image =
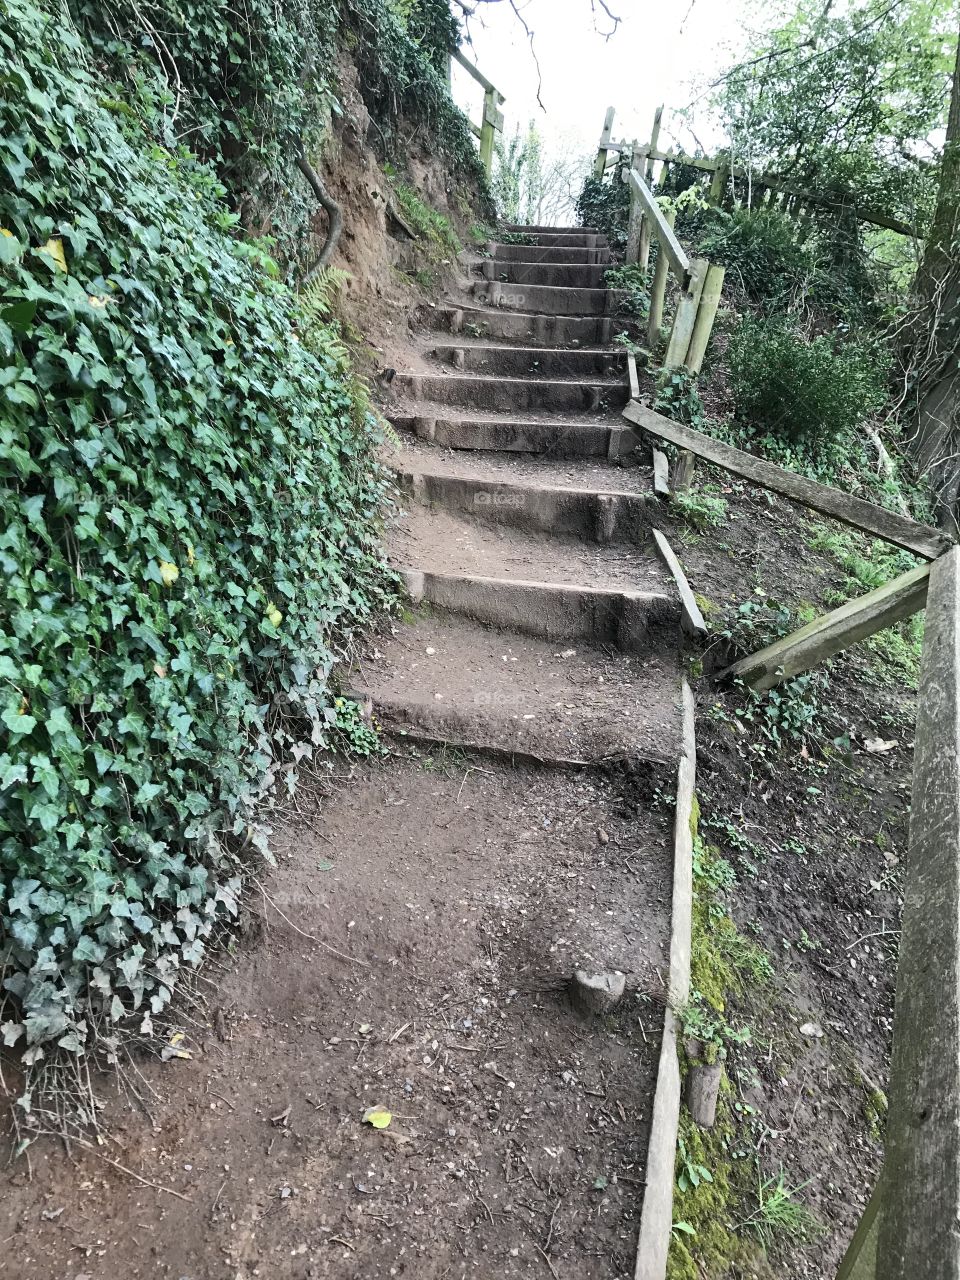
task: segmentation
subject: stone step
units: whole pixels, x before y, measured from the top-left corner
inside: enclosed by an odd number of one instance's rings
[[[607,345],[626,323],[616,316],[588,317],[563,316],[463,307],[430,307],[421,311],[420,317],[428,327],[453,333],[517,343],[526,342],[542,346],[554,344],[564,346],[577,345]]]
[[[610,264],[613,258],[608,247],[596,248],[569,246],[551,246],[541,247],[530,245],[505,244],[492,241],[487,244],[487,249],[493,259],[499,262],[511,261],[518,262],[536,261],[548,263],[569,264]]]
[[[531,284],[514,284],[493,280],[476,281],[472,287],[474,297],[485,306],[502,307],[507,309],[556,315],[595,316],[616,313],[623,291],[604,288],[576,288]]]
[[[558,234],[601,235],[598,229],[589,227],[524,224],[501,224],[501,230],[511,233],[544,234],[552,235]]]
[[[572,421],[552,423],[516,420],[505,417],[437,418],[391,411],[386,415],[396,430],[411,431],[420,441],[456,450],[542,454],[557,458],[602,458],[617,459],[625,456],[637,448],[638,438],[628,427],[597,425]]]
[[[610,381],[562,380],[492,377],[469,374],[432,375],[428,374],[397,374],[390,385],[392,392],[407,402],[429,401],[434,404],[490,409],[500,411],[553,410],[594,412],[620,408],[629,401],[629,388],[625,380]]]
[[[651,493],[635,493],[611,489],[603,490],[523,482],[516,484],[476,475],[442,473],[397,466],[395,472],[400,489],[412,500],[426,506],[523,530],[572,535],[603,544],[622,542],[636,544],[645,542],[659,513],[656,500]]]
[[[365,655],[352,680],[370,695],[377,717],[387,730],[456,746],[470,746],[549,761],[582,765],[609,760],[644,760],[674,763],[680,746],[679,659],[673,646],[653,649],[643,656],[580,645],[558,649],[558,643],[515,633],[502,634],[456,616],[431,610],[379,639],[373,656]]]
[[[675,581],[656,551],[655,532],[632,545],[591,543],[575,536],[515,529],[508,526],[492,525],[480,518],[409,504],[391,518],[389,532],[389,562],[438,575],[525,582],[534,581],[555,586],[587,586],[611,593],[636,592],[679,599]]]
[[[679,638],[680,604],[666,593],[615,589],[460,573],[440,573],[419,567],[399,566],[399,570],[414,604],[425,603],[480,623],[555,642],[584,641],[594,645],[607,644],[626,653],[646,654]]]
[[[523,284],[582,289],[604,288],[607,266],[599,265],[543,263],[535,261],[500,261],[487,259],[482,262],[483,275],[488,280],[498,280],[506,284]]]
[[[539,246],[605,248],[610,245],[606,236],[595,232],[573,231],[562,231],[554,229],[541,231],[527,231],[522,233],[522,238],[513,242],[528,246]],[[499,242],[503,242],[502,237]]]
[[[514,377],[532,377],[555,378],[624,377],[626,365],[626,355],[620,350],[601,347],[557,348],[540,348],[529,346],[512,347],[466,341],[438,344],[432,348],[432,355],[457,369]]]

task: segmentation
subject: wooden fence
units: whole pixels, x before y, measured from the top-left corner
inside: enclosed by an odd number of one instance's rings
[[[452,61],[456,61],[484,89],[482,120],[480,126],[470,120],[470,128],[479,141],[480,158],[488,178],[492,175],[493,158],[496,141],[503,135],[504,116],[500,108],[506,99],[487,78],[457,49],[452,51],[448,63],[448,84],[452,78]]]
[[[908,851],[904,866],[904,895],[883,1172],[835,1280],[960,1280],[960,548],[942,532],[803,477],[667,419],[633,400],[623,414],[637,429],[867,533],[911,551],[928,561],[875,591],[851,601],[729,668],[719,677],[737,677],[762,690],[803,670],[898,619],[927,608],[918,701]]]
[[[652,357],[657,348],[662,327],[669,280],[672,275],[677,291],[676,308],[663,359],[664,369],[684,369],[693,376],[700,371],[721,296],[724,268],[710,263],[704,258],[689,259],[675,235],[673,209],[661,207],[649,185],[651,175],[643,150],[634,144],[630,144],[629,168],[625,168],[624,179],[629,185],[630,197],[625,262],[647,269],[651,245],[655,242],[658,248],[651,288],[647,338]],[[626,145],[611,142],[614,108],[608,108],[594,171],[601,179],[607,168],[609,150],[626,151]]]

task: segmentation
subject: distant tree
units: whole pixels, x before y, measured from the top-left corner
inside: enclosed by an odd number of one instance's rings
[[[491,184],[498,210],[504,221],[551,225],[570,219],[574,213],[576,198],[591,159],[578,151],[574,144],[562,140],[553,145],[545,143],[535,124],[532,120],[522,136],[519,128],[507,142],[499,142],[495,152],[494,172]]]

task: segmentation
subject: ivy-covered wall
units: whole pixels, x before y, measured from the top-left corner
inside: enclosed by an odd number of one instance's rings
[[[337,718],[330,673],[350,634],[386,602],[392,589],[376,541],[386,480],[374,458],[375,428],[334,325],[308,318],[262,243],[237,233],[252,174],[280,209],[292,134],[309,129],[322,94],[330,93],[328,53],[339,23],[348,23],[358,56],[376,59],[378,46],[363,30],[378,8],[377,41],[397,30],[404,79],[382,64],[371,95],[394,94],[393,109],[436,83],[435,58],[416,55],[418,23],[438,5],[361,0],[297,8],[309,30],[262,0],[247,0],[245,26],[224,23],[214,3],[75,3],[72,16],[52,0],[0,0],[0,565],[5,606],[0,622],[0,929],[3,951],[2,1037],[34,1063],[51,1050],[115,1049],[121,1025],[150,1035],[183,966],[196,966],[217,919],[236,910],[240,847],[264,846],[254,808],[264,789],[326,743]]]

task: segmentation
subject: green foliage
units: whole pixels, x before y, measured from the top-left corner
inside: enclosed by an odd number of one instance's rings
[[[697,377],[683,368],[669,368],[663,367],[657,378],[653,407],[657,412],[685,425],[700,429],[704,422],[704,411],[697,387]]]
[[[576,204],[576,213],[580,225],[593,228],[606,235],[612,248],[621,250],[625,247],[629,204],[629,189],[627,184],[621,181],[619,166],[608,179],[599,179],[591,175],[585,180]]]
[[[605,273],[605,283],[608,288],[624,291],[618,302],[618,313],[629,317],[635,321],[643,321],[648,317],[650,305],[649,283],[646,274],[638,264],[624,264],[608,269]]]
[[[712,225],[700,239],[698,250],[712,262],[726,267],[728,278],[736,282],[751,300],[773,306],[780,306],[806,295],[816,264],[796,221],[773,207],[752,211],[739,207],[730,214],[717,209]]]
[[[754,1234],[766,1250],[779,1237],[795,1242],[815,1239],[826,1233],[823,1225],[813,1213],[794,1198],[807,1183],[792,1187],[788,1185],[782,1167],[777,1174],[766,1178],[758,1176],[755,1208],[739,1225],[740,1230]]]
[[[345,370],[340,338],[280,283],[264,246],[232,237],[236,221],[210,168],[159,144],[135,116],[101,103],[102,78],[63,11],[24,0],[5,0],[0,13],[0,48],[8,90],[0,103],[0,509],[0,553],[9,608],[0,626],[0,695],[7,734],[0,760],[0,872],[7,993],[20,1011],[2,1027],[6,1044],[26,1044],[28,1065],[51,1044],[79,1052],[92,1041],[115,1052],[117,1026],[131,1018],[145,1035],[169,1001],[180,968],[197,966],[217,918],[236,910],[240,844],[268,851],[252,809],[267,787],[296,784],[297,762],[325,749],[338,717],[329,692],[329,675],[351,632],[388,598],[377,538],[386,477],[373,458],[376,440]]]
[[[109,91],[120,117],[144,123],[167,148],[185,144],[203,160],[213,163],[245,227],[269,226],[287,258],[307,253],[309,224],[317,203],[296,169],[296,138],[302,138],[309,154],[318,151],[330,113],[340,111],[332,69],[338,44],[347,43],[358,66],[363,99],[388,147],[402,114],[427,127],[461,172],[486,192],[485,180],[467,120],[450,99],[445,76],[447,51],[460,41],[448,0],[249,0],[226,15],[218,0],[155,0],[146,10],[129,0],[69,0],[80,31],[101,64],[120,86]]]
[[[916,566],[915,557],[880,540],[869,542],[856,534],[834,531],[819,525],[810,540],[811,549],[829,552],[846,576],[828,596],[828,604],[838,605],[853,597],[875,589]],[[916,614],[868,638],[863,643],[874,658],[872,665],[880,681],[896,686],[904,684],[916,689],[919,679],[923,632],[922,614]]]
[[[740,164],[788,175],[797,187],[835,193],[841,202],[851,192],[858,202],[910,221],[931,207],[935,172],[927,159],[930,138],[944,123],[956,38],[955,12],[948,0],[904,0],[892,6],[885,0],[863,0],[842,8],[801,0],[787,19],[761,37],[740,65],[723,78],[717,101]],[[843,218],[843,213],[825,212],[827,224]]]
[[[701,534],[708,529],[721,527],[727,520],[727,502],[717,492],[717,486],[708,485],[701,488],[673,491],[670,496],[671,506]]]
[[[364,758],[373,755],[382,755],[386,754],[375,723],[364,715],[363,709],[356,700],[348,697],[336,697],[333,701],[334,718],[331,729],[332,744],[344,754]]]
[[[402,183],[397,183],[394,187],[395,196],[403,214],[414,230],[426,239],[430,248],[455,257],[461,250],[461,246],[449,218],[427,205],[414,189]]]
[[[857,454],[856,428],[885,402],[884,361],[873,349],[852,342],[841,345],[825,333],[810,339],[786,322],[758,318],[745,318],[734,333],[728,350],[730,381],[739,418],[747,424],[749,438],[776,462],[827,480],[837,478]]]

